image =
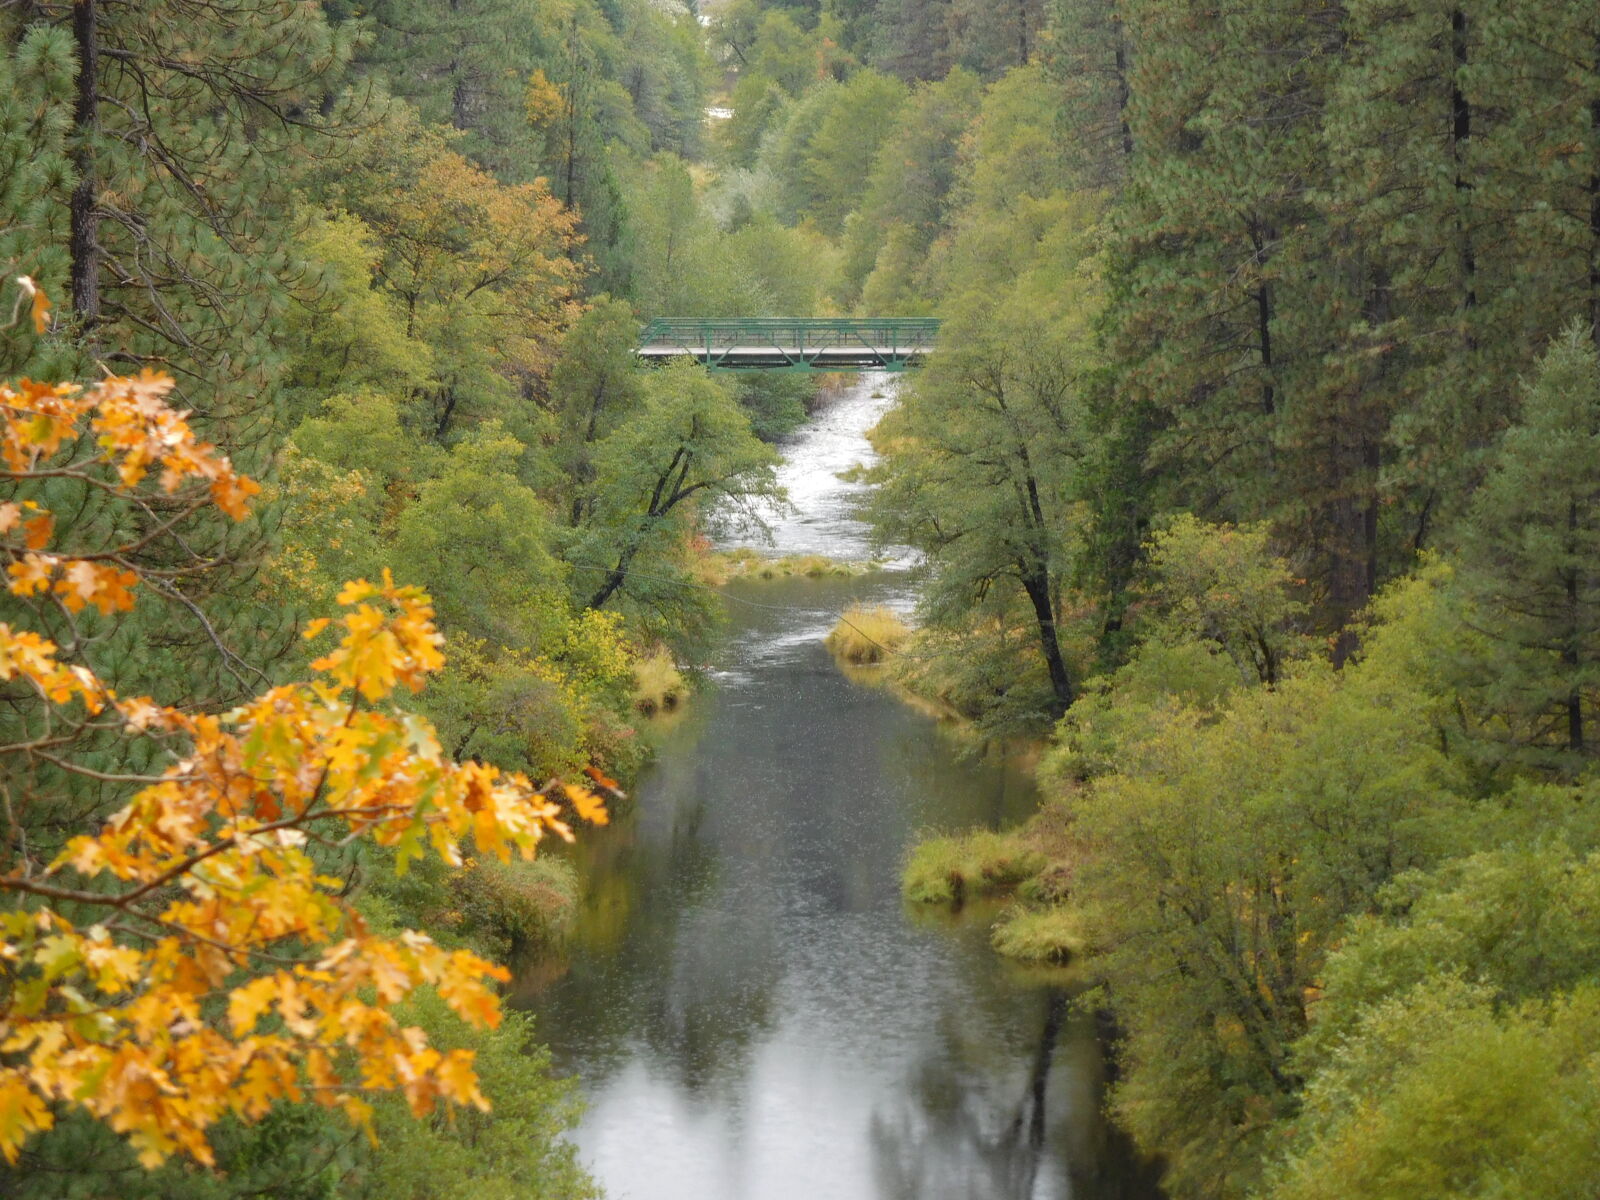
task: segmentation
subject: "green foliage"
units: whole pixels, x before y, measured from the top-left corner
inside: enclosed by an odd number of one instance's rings
[[[1594,1102],[1594,1082],[1600,1059],[1593,1048],[1600,1029],[1600,994],[1592,984],[1554,1002],[1531,1004],[1498,1016],[1472,989],[1447,981],[1413,993],[1373,1014],[1345,1070],[1308,1088],[1306,1126],[1318,1133],[1312,1144],[1277,1173],[1266,1195],[1278,1200],[1298,1200],[1335,1193],[1353,1200],[1504,1197],[1557,1200],[1600,1176],[1596,1151],[1600,1114]]]
[[[519,958],[531,954],[553,954],[560,950],[573,922],[580,896],[577,873],[569,863],[551,854],[542,854],[531,861],[516,859],[503,863],[493,859],[475,860],[467,869],[452,877],[449,885],[459,913],[459,927],[474,933],[475,939],[501,957]]]
[[[1245,527],[1209,526],[1188,514],[1179,514],[1153,537],[1148,548],[1148,592],[1152,609],[1150,637],[1173,645],[1189,642],[1205,646],[1231,659],[1244,681],[1275,685],[1289,661],[1305,652],[1304,641],[1296,636],[1295,627],[1306,614],[1306,606],[1293,598],[1295,581],[1286,562],[1270,553],[1268,528],[1263,524]]]
[[[463,151],[504,181],[521,183],[543,174],[564,202],[583,211],[592,238],[607,205],[606,143],[617,142],[640,154],[660,150],[689,154],[697,148],[705,87],[705,55],[690,13],[638,0],[583,1],[532,8],[507,0],[471,0],[445,7],[419,0],[382,0],[362,7],[375,34],[361,64],[377,72],[429,122],[463,131]],[[543,79],[557,98],[552,106],[526,110],[528,80]]]
[[[1428,876],[1402,877],[1391,890],[1389,914],[1357,923],[1350,940],[1328,963],[1326,994],[1299,1056],[1309,1079],[1290,1151],[1273,1171],[1267,1195],[1285,1198],[1315,1195],[1337,1174],[1341,1196],[1559,1196],[1597,1171],[1590,1149],[1598,1115],[1592,1097],[1595,992],[1600,950],[1589,916],[1600,876],[1595,858],[1546,835],[1522,848],[1483,852],[1454,862]],[[1531,830],[1562,809],[1583,819],[1578,845],[1593,843],[1592,799],[1546,787],[1517,798]]]
[[[446,627],[509,645],[542,645],[549,634],[548,611],[560,608],[563,579],[550,552],[552,521],[547,507],[531,489],[518,481],[517,468],[524,445],[492,423],[482,426],[454,448],[439,475],[420,486],[415,502],[404,507],[395,525],[394,552],[406,573],[428,590]]]
[[[795,181],[799,188],[789,198],[794,214],[814,219],[822,230],[835,233],[863,198],[869,179],[861,164],[874,161],[898,131],[908,91],[898,80],[864,69],[834,88],[814,93],[827,101],[819,107],[809,102],[797,107],[780,140],[801,158],[796,164],[785,163],[781,176]]]
[[[860,297],[868,314],[909,313],[906,304],[914,302],[916,274],[934,241],[952,217],[952,193],[957,182],[958,142],[978,112],[980,88],[977,78],[964,71],[952,71],[945,79],[915,87],[901,112],[898,125],[874,159],[858,206],[844,229],[841,295],[847,304]]]
[[[615,598],[647,634],[680,648],[700,636],[712,614],[688,567],[688,539],[706,519],[754,520],[756,502],[778,495],[773,473],[776,455],[756,438],[730,386],[693,364],[678,364],[648,372],[636,416],[594,445],[595,503],[587,518],[575,531],[568,559],[574,566],[574,586],[589,608],[599,609]]]
[[[1142,731],[1157,725],[1179,712],[1193,712],[1205,721],[1215,716],[1242,682],[1236,665],[1217,652],[1215,646],[1193,641],[1173,643],[1156,638],[1141,645],[1126,664],[1109,674],[1095,677],[1086,684],[1084,693],[1058,724],[1055,741],[1040,764],[1040,778],[1061,790],[1118,769],[1124,747],[1137,741]]]
[[[969,630],[992,619],[1008,630],[1019,619],[1030,625],[1049,691],[1030,721],[1036,726],[1063,713],[1077,692],[1060,631],[1067,613],[1063,593],[1074,553],[1074,469],[1091,437],[1083,422],[1083,387],[1093,367],[1093,344],[1084,318],[1097,290],[1096,264],[1090,251],[1092,208],[1062,195],[1030,207],[1044,244],[1008,287],[995,278],[1007,266],[1001,246],[962,239],[963,287],[946,303],[940,351],[902,393],[901,403],[879,428],[884,460],[873,472],[880,485],[872,509],[884,537],[922,548],[934,567],[920,605],[925,624],[936,630]]]
[[[547,502],[518,478],[531,449],[491,422],[481,425],[448,453],[403,428],[396,403],[380,394],[330,399],[323,413],[303,423],[285,460],[282,484],[293,496],[271,577],[282,598],[312,607],[330,600],[344,578],[374,575],[384,566],[429,588],[451,643],[445,672],[421,704],[454,754],[541,776],[574,770],[591,761],[623,774],[637,764],[638,748],[627,734],[630,659],[615,617],[574,611],[555,550],[558,523]]]
[[[600,1194],[577,1160],[576,1148],[561,1136],[577,1121],[581,1108],[574,1081],[552,1078],[549,1051],[533,1041],[531,1017],[510,1011],[497,1030],[464,1033],[459,1022],[449,1021],[442,1001],[429,997],[419,1002],[411,1016],[443,1045],[474,1050],[475,1064],[493,1107],[489,1113],[465,1112],[454,1123],[418,1124],[398,1101],[385,1100],[376,1106],[375,1123],[378,1145],[355,1172],[340,1182],[339,1196],[371,1200],[399,1196],[444,1200],[467,1191],[490,1200],[592,1200]]]
[[[942,346],[879,430],[874,516],[883,539],[922,548],[930,565],[919,631],[894,663],[897,678],[1001,732],[1059,723],[1041,778],[1073,815],[1071,844],[1049,849],[1052,906],[1018,911],[1015,945],[1035,951],[1053,928],[1091,936],[1126,1038],[1115,1108],[1143,1146],[1166,1157],[1171,1195],[1553,1195],[1593,1177],[1589,1054],[1595,964],[1581,926],[1592,869],[1588,800],[1596,658],[1591,533],[1600,376],[1595,357],[1600,73],[1592,5],[1351,2],[1314,11],[1262,0],[1202,11],[1177,0],[1058,0],[1045,63],[1030,61],[1031,8],[896,0],[801,10],[741,1],[718,18],[736,80],[729,146],[743,172],[708,193],[725,228],[773,216],[838,238],[834,299],[869,312],[940,312]],[[830,146],[876,69],[915,82],[891,131],[855,135],[858,174],[845,179]],[[916,887],[948,900],[959,844],[937,841]],[[838,59],[817,42],[829,18],[840,32]]]
[[[167,364],[208,434],[270,483],[261,525],[162,531],[140,562],[171,580],[168,611],[117,622],[44,615],[121,687],[218,710],[293,649],[297,616],[386,565],[435,592],[451,665],[426,707],[455,752],[535,773],[636,765],[635,706],[681,687],[669,650],[635,665],[632,645],[695,648],[713,616],[696,539],[775,494],[769,440],[804,419],[810,385],[782,375],[718,381],[690,368],[640,371],[631,354],[640,316],[941,313],[942,346],[883,425],[874,514],[884,540],[911,542],[930,563],[919,630],[893,661],[896,678],[999,733],[1057,731],[1041,775],[1068,829],[932,841],[907,866],[907,895],[939,902],[1020,886],[1030,898],[995,931],[1002,951],[1047,961],[1092,942],[1126,1037],[1114,1107],[1143,1146],[1166,1157],[1173,1196],[1564,1197],[1596,1178],[1593,758],[1600,620],[1595,519],[1600,417],[1600,62],[1593,4],[1356,0],[1315,10],[1260,0],[1201,10],[1180,0],[1057,0],[1048,32],[1038,0],[838,0],[720,5],[709,37],[732,86],[720,179],[699,162],[710,60],[693,10],[641,0],[205,4],[9,5],[0,24],[0,324],[29,273],[56,304],[43,338],[23,319],[0,332],[5,372],[67,375],[98,362]],[[0,1175],[7,1195],[586,1196],[593,1190],[555,1137],[573,1109],[515,1022],[476,1045],[496,1113],[421,1130],[385,1106],[378,1150],[303,1105],[218,1137],[227,1175],[130,1172],[121,1144],[71,1119],[38,1145],[37,1170]],[[372,914],[503,947],[555,945],[575,887],[562,863],[414,877],[366,899]],[[118,785],[97,780],[48,791],[36,843],[119,803]],[[46,497],[82,531],[117,522],[92,491],[62,478]],[[91,16],[98,103],[76,110],[73,16]],[[112,781],[127,763],[109,744],[93,762]],[[1310,633],[1329,634],[1341,671],[1321,661]]]
[[[569,524],[578,525],[592,508],[595,473],[593,446],[634,415],[642,391],[643,376],[634,354],[639,325],[627,303],[602,297],[571,326],[562,342],[550,382],[551,400],[557,423],[555,458],[562,491],[566,494],[565,515]]]
[[[1247,1191],[1276,1120],[1292,1111],[1299,1083],[1291,1048],[1308,1026],[1310,997],[1348,916],[1375,908],[1384,885],[1402,870],[1431,864],[1472,845],[1477,834],[1459,768],[1441,752],[1437,729],[1439,699],[1379,665],[1376,645],[1367,659],[1336,674],[1316,665],[1303,668],[1276,688],[1234,688],[1212,712],[1167,702],[1113,727],[1123,740],[1098,751],[1115,766],[1068,800],[1091,851],[1075,882],[1074,901],[1087,913],[1096,941],[1110,947],[1100,961],[1126,1030],[1126,1078],[1115,1091],[1114,1104],[1135,1138],[1170,1157],[1170,1179],[1180,1194],[1241,1195]]]
[[[59,286],[64,249],[73,260],[72,283],[54,296],[74,333],[83,335],[76,366],[86,368],[97,354],[136,364],[180,360],[194,410],[227,434],[240,464],[257,471],[271,448],[262,445],[277,394],[281,352],[275,336],[303,271],[290,252],[293,193],[315,155],[328,149],[347,112],[337,96],[355,44],[354,31],[329,26],[317,5],[257,3],[222,8],[181,0],[151,5],[94,7],[83,25],[74,25],[75,5],[10,7],[0,19],[0,43],[16,47],[25,89],[14,98],[18,131],[32,126],[38,155],[26,179],[37,240],[55,242],[54,263],[40,263],[41,278]],[[67,52],[94,59],[94,105],[71,113],[68,172],[59,154],[68,78],[61,73]],[[175,27],[185,31],[182,57],[167,54]],[[78,210],[79,240],[68,237],[69,209]]]
[[[433,352],[427,340],[413,336],[402,299],[390,289],[374,286],[373,265],[383,255],[373,230],[350,213],[313,214],[300,240],[307,259],[321,266],[320,286],[312,301],[291,311],[286,324],[288,335],[299,348],[289,372],[291,397],[300,413],[332,396],[364,387],[404,397],[426,388],[432,369]]]
[[[814,234],[781,226],[768,214],[750,214],[734,228],[726,231],[713,218],[688,164],[669,156],[659,156],[630,177],[630,192],[638,205],[627,236],[633,280],[631,294],[638,309],[647,316],[702,317],[790,316],[815,313],[832,273],[833,248]],[[780,386],[762,381],[748,386],[763,392]]]
[[[574,316],[574,290],[582,269],[574,262],[575,222],[542,181],[509,187],[451,148],[447,137],[398,107],[351,145],[340,172],[324,174],[319,191],[324,205],[353,213],[361,225],[346,229],[377,254],[366,256],[366,286],[378,295],[350,314],[375,309],[382,316],[386,343],[400,337],[411,361],[426,364],[424,375],[405,379],[406,425],[446,443],[477,422],[495,418],[530,445],[543,435],[543,422],[526,398],[547,378],[560,339]],[[300,373],[321,380],[355,360],[367,348],[333,329],[306,347]],[[350,291],[361,287],[359,261],[343,251]]]

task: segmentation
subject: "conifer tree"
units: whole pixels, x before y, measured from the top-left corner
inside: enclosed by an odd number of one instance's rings
[[[68,296],[67,212],[51,199],[71,189],[72,169],[65,150],[72,114],[72,83],[75,71],[69,38],[62,31],[45,27],[27,29],[18,43],[0,43],[0,281],[0,326],[0,377],[50,374],[61,367],[49,360],[60,355],[60,347],[42,338],[20,306],[32,302],[15,278],[25,275],[46,300]]]
[[[560,39],[548,9],[496,0],[379,0],[359,8],[374,30],[371,47],[362,54],[362,66],[381,71],[393,92],[415,107],[425,121],[450,125],[466,134],[463,149],[484,166],[510,181],[530,180],[540,165],[527,154],[525,129],[521,120],[522,90],[535,65],[551,58]],[[335,12],[342,17],[354,17],[357,5],[341,6]]]
[[[872,63],[879,68],[909,82],[942,78],[952,65],[949,26],[952,0],[881,0]]]
[[[1381,454],[1391,413],[1372,384],[1369,360],[1342,340],[1366,308],[1382,308],[1387,292],[1358,240],[1333,236],[1320,203],[1327,186],[1322,127],[1344,30],[1342,8],[1330,5],[1310,15],[1283,0],[1257,0],[1206,13],[1166,0],[1141,0],[1120,7],[1130,44],[1139,48],[1129,76],[1128,137],[1136,148],[1118,227],[1117,259],[1126,280],[1118,289],[1112,343],[1122,371],[1118,387],[1132,414],[1148,402],[1162,430],[1149,455],[1155,467],[1174,466],[1184,505],[1233,520],[1270,519],[1298,544],[1328,626],[1339,628],[1367,601],[1377,583]]]
[[[1463,586],[1472,603],[1475,621],[1501,651],[1480,673],[1489,705],[1507,716],[1513,736],[1540,749],[1558,748],[1577,755],[1588,754],[1594,742],[1593,713],[1600,686],[1600,361],[1585,321],[1573,324],[1548,352],[1526,393],[1521,418],[1506,434],[1463,533]]]
[[[310,292],[313,283],[291,252],[293,188],[311,157],[337,149],[338,89],[355,30],[330,31],[318,7],[281,0],[250,0],[228,5],[192,0],[131,4],[86,0],[82,3],[34,3],[0,8],[0,44],[23,46],[64,43],[75,58],[65,148],[72,170],[52,169],[36,181],[37,233],[27,244],[51,276],[65,251],[53,350],[58,374],[92,376],[105,369],[165,368],[177,381],[177,398],[209,440],[223,446],[246,469],[264,474],[279,437],[281,324],[297,292]],[[257,670],[293,642],[292,618],[251,593],[250,579],[269,541],[270,509],[239,528],[200,511],[170,524],[152,514],[140,557],[158,572],[151,605],[114,626],[93,630],[95,666],[116,684],[223,706],[261,684]],[[64,510],[64,522],[94,530],[114,518],[90,488]]]
[[[278,360],[273,331],[303,270],[286,255],[279,232],[289,220],[290,190],[308,154],[327,151],[325,110],[350,54],[354,30],[331,31],[318,8],[279,0],[252,0],[223,7],[200,0],[170,0],[134,5],[85,0],[80,3],[36,3],[0,14],[0,35],[8,42],[44,26],[69,34],[77,60],[73,125],[68,142],[76,177],[70,193],[50,196],[69,212],[69,295],[74,327],[91,357],[122,366],[171,363],[190,406],[206,420],[227,425],[206,431],[240,454],[270,428],[272,376]],[[223,397],[237,398],[238,410],[224,413],[215,408]]]
[[[1351,297],[1331,361],[1335,371],[1354,372],[1393,416],[1384,474],[1397,526],[1386,539],[1389,556],[1425,547],[1437,528],[1460,514],[1462,499],[1482,473],[1486,451],[1506,420],[1503,401],[1528,363],[1529,348],[1543,345],[1574,312],[1593,313],[1594,193],[1600,138],[1594,106],[1600,87],[1595,55],[1600,19],[1592,5],[1560,3],[1507,6],[1483,0],[1413,0],[1405,5],[1352,0],[1347,39],[1324,126],[1331,183],[1322,204],[1332,239],[1363,247],[1372,283],[1367,298]]]
[[[1081,157],[1080,169],[1087,183],[1097,186],[1119,185],[1126,180],[1134,148],[1128,110],[1132,98],[1130,81],[1132,49],[1117,0],[1056,0],[1052,28],[1054,51],[1048,65],[1061,90],[1063,102],[1063,131],[1069,150]]]

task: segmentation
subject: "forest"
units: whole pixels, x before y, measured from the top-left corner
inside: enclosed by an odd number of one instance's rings
[[[1600,7],[1578,0],[1235,0],[689,0],[0,0],[0,1012],[0,1193],[28,1197],[590,1197],[600,1192],[568,1140],[580,1094],[501,991],[509,958],[553,952],[588,881],[551,843],[585,838],[621,811],[650,754],[646,715],[708,660],[722,615],[711,539],[783,505],[780,446],[828,397],[807,376],[636,365],[635,339],[651,317],[939,316],[940,343],[875,429],[867,515],[881,545],[914,547],[922,567],[915,617],[878,636],[892,686],[950,713],[977,740],[1037,747],[1040,810],[1020,828],[928,840],[900,864],[913,907],[1004,893],[994,945],[1012,958],[1079,963],[1092,985],[1074,1003],[1108,1015],[1117,1073],[1106,1106],[1175,1199],[1569,1197],[1600,1185],[1600,940],[1590,909],[1600,871]]]

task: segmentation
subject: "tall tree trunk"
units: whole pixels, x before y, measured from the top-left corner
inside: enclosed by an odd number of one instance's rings
[[[1469,63],[1467,16],[1461,8],[1455,8],[1451,15],[1452,76],[1451,82],[1452,135],[1451,142],[1456,206],[1455,221],[1461,282],[1460,303],[1463,339],[1468,352],[1477,349],[1477,339],[1471,323],[1478,301],[1476,290],[1477,263],[1470,219],[1472,184],[1466,174],[1465,152],[1472,135],[1472,107],[1463,89],[1462,75]]]
[[[1591,319],[1591,335],[1596,348],[1600,351],[1600,94],[1591,101],[1590,111],[1591,127],[1591,175],[1589,181],[1590,207],[1590,231],[1591,235],[1589,283]],[[1593,79],[1600,81],[1600,40],[1596,41]]]
[[[1127,111],[1131,101],[1131,87],[1128,76],[1128,56],[1125,30],[1119,15],[1114,12],[1112,16],[1112,30],[1117,96],[1117,109],[1121,147],[1127,169],[1127,160],[1131,160],[1135,148]]]
[[[1366,391],[1380,391],[1386,358],[1379,357],[1376,375],[1356,383],[1347,421],[1340,421],[1340,431],[1352,433],[1355,439],[1335,477],[1334,485],[1342,495],[1335,503],[1335,558],[1330,580],[1330,600],[1339,628],[1333,651],[1333,664],[1340,668],[1359,646],[1359,640],[1349,621],[1368,603],[1376,591],[1378,572],[1378,482],[1381,465],[1380,435],[1370,412],[1362,407]],[[1368,329],[1383,330],[1393,318],[1391,280],[1386,268],[1372,267],[1365,291],[1362,314]]]
[[[1263,372],[1261,406],[1264,413],[1270,416],[1276,412],[1277,404],[1274,376],[1274,353],[1272,337],[1273,304],[1270,285],[1264,277],[1259,281],[1254,293],[1255,301],[1259,359]],[[1257,268],[1264,273],[1269,256],[1268,243],[1271,239],[1272,232],[1252,222],[1250,233]]]
[[[1580,625],[1580,604],[1579,583],[1581,568],[1575,568],[1567,572],[1565,581],[1568,616],[1568,631],[1567,642],[1562,651],[1562,662],[1576,675],[1580,665],[1578,640]],[[1582,693],[1578,684],[1574,683],[1566,699],[1568,734],[1568,748],[1575,753],[1582,754],[1585,748]],[[1576,548],[1579,513],[1578,506],[1575,500],[1569,506],[1569,554]]]
[[[1058,718],[1066,712],[1075,699],[1075,693],[1060,647],[1047,573],[1041,563],[1036,562],[1018,562],[1022,585],[1030,600],[1035,613],[1042,652],[1045,660],[1055,702],[1051,715]]]
[[[575,491],[570,510],[570,525],[574,528],[579,526],[586,512],[592,507],[593,497],[585,490],[594,482],[596,471],[589,457],[589,449],[595,441],[598,433],[598,422],[606,400],[606,390],[603,380],[597,387],[591,399],[591,407],[583,437],[584,455],[573,471],[573,483]]]
[[[593,610],[599,610],[621,586],[627,578],[628,569],[637,552],[637,544],[630,544],[623,552],[617,564],[608,574],[602,585],[588,603],[586,607]]]
[[[99,77],[98,0],[76,0],[73,27],[78,57],[77,94],[74,120],[77,140],[73,158],[79,179],[70,199],[70,284],[73,308],[85,333],[91,332],[101,316],[100,284],[98,186],[95,143],[98,135],[98,81]]]
[[[1349,623],[1369,602],[1376,588],[1378,507],[1375,482],[1379,466],[1379,448],[1375,440],[1362,431],[1356,445],[1337,451],[1346,461],[1336,468],[1335,486],[1343,493],[1334,503],[1332,536],[1335,542],[1329,576],[1329,604],[1338,630],[1332,657],[1335,668],[1341,667],[1359,647],[1359,639]]]
[[[586,607],[590,609],[600,609],[626,581],[629,567],[655,524],[685,498],[706,485],[705,480],[688,487],[687,479],[695,454],[693,450],[680,445],[666,468],[659,475],[644,516],[644,525],[624,546],[615,565]]]

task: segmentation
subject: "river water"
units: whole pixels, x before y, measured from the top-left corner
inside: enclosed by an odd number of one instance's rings
[[[662,738],[657,759],[637,784],[634,809],[605,830],[586,831],[579,848],[590,885],[567,961],[529,971],[518,982],[516,1001],[533,1010],[561,1071],[579,1074],[589,1109],[574,1135],[581,1157],[613,1200],[1137,1200],[1156,1195],[1101,1114],[1102,1054],[1091,1015],[1070,1004],[1071,972],[1021,972],[988,949],[988,914],[910,913],[899,898],[898,869],[908,848],[924,831],[1013,824],[1031,812],[1036,798],[1026,776],[1002,763],[966,761],[930,718],[840,672],[821,642],[840,610],[853,601],[910,607],[916,590],[912,561],[892,558],[883,568],[849,580],[785,579],[728,586],[730,620],[706,688]],[[837,475],[872,455],[863,435],[892,401],[893,379],[868,375],[783,447],[791,511],[773,519],[773,552],[865,560],[872,552],[856,511],[863,487]]]

